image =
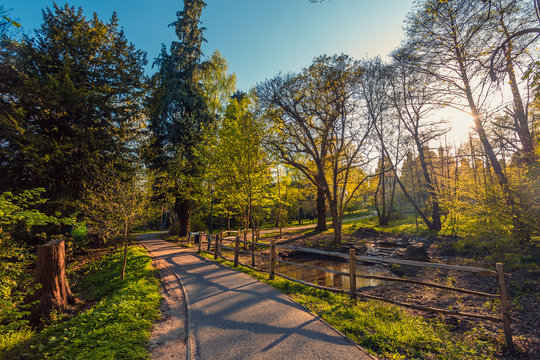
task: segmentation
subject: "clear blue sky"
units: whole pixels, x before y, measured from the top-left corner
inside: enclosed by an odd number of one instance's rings
[[[230,71],[237,73],[239,89],[246,90],[258,82],[274,76],[279,72],[297,71],[309,65],[314,57],[324,54],[345,53],[357,58],[380,55],[384,57],[400,43],[405,15],[412,9],[413,0],[327,0],[321,3],[311,3],[307,0],[206,0],[207,4],[201,20],[206,28],[205,36],[208,42],[202,47],[205,55],[210,56],[215,49],[219,50],[229,63]],[[175,20],[176,13],[183,5],[183,0],[70,0],[69,4],[83,9],[89,17],[95,11],[102,20],[109,19],[114,10],[118,13],[120,25],[124,30],[128,39],[141,49],[147,52],[150,65],[164,43],[168,46],[175,37],[174,30],[167,25]],[[52,0],[2,0],[3,8],[12,10],[11,16],[18,19],[27,34],[41,25],[41,9],[52,5]],[[57,1],[58,5],[63,5],[66,1]],[[153,72],[149,64],[148,73]]]

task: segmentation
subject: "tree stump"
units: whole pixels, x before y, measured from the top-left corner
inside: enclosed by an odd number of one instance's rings
[[[413,244],[408,246],[405,251],[404,254],[404,259],[407,260],[429,262],[430,259],[426,249],[425,245],[419,243],[417,244]]]
[[[38,316],[47,315],[53,307],[64,309],[70,304],[75,304],[76,300],[72,293],[66,280],[65,261],[65,241],[60,239],[48,242],[47,244],[38,246],[37,253],[37,266],[35,274],[35,282],[41,284],[41,288],[36,294],[36,299],[40,300]]]

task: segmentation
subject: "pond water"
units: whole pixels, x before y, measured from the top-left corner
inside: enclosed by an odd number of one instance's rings
[[[292,265],[288,264],[278,263],[276,271],[286,275],[304,281],[319,285],[338,288],[349,289],[349,277],[326,272],[321,270]],[[323,259],[317,259],[287,258],[283,260],[324,268],[327,268],[343,272],[349,272],[349,267],[348,263]],[[390,276],[393,275],[388,268],[379,265],[369,266],[357,264],[357,273],[365,275]],[[357,288],[376,286],[389,282],[374,279],[356,278]]]

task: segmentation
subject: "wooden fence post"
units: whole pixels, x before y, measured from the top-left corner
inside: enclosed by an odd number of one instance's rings
[[[202,249],[202,234],[200,231],[199,234],[195,236],[198,237],[198,253],[200,253]]]
[[[241,236],[237,235],[235,241],[234,261],[234,267],[237,267],[238,265],[239,251],[240,237]]]
[[[508,302],[507,293],[504,275],[503,264],[498,262],[496,265],[498,283],[500,295],[500,302],[501,312],[503,323],[503,327],[506,343],[507,350],[513,351],[513,345],[511,328],[510,324],[510,320]]]
[[[270,247],[270,266],[269,279],[272,280],[274,279],[275,268],[276,258],[276,252],[275,250],[276,240],[271,240]]]
[[[191,234],[192,233],[188,232],[187,237],[187,244],[189,247],[190,244],[190,240]]]
[[[351,300],[356,298],[356,258],[355,249],[350,249],[349,252],[349,266],[350,292],[350,296]]]
[[[252,243],[251,246],[251,253],[252,251],[251,258],[251,263],[252,267],[255,267],[255,244]],[[254,240],[253,238],[252,240]]]
[[[215,245],[214,252],[214,259],[215,261],[218,257],[219,249],[219,234],[216,234],[215,237],[215,242],[214,247]]]
[[[219,234],[219,243],[222,244],[223,240],[223,230],[221,230]]]

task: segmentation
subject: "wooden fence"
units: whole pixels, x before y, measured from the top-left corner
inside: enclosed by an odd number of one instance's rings
[[[276,240],[271,240],[270,244],[261,242],[255,242],[240,240],[240,231],[230,232],[237,235],[234,240],[230,240],[228,245],[223,245],[224,231],[211,237],[201,233],[198,250],[213,254],[214,259],[221,258],[230,261],[222,254],[222,250],[233,252],[234,256],[233,261],[235,267],[242,265],[255,270],[267,273],[272,280],[277,275],[294,282],[320,289],[349,295],[352,300],[358,296],[390,303],[416,310],[450,315],[470,317],[502,323],[507,349],[513,349],[512,335],[511,331],[507,293],[505,282],[505,274],[501,263],[496,263],[496,271],[482,268],[388,258],[382,258],[370,256],[357,256],[354,249],[350,249],[349,254],[292,246],[276,244]],[[359,292],[356,285],[356,278],[374,279],[379,280],[414,284],[500,300],[500,317],[460,312],[401,302]],[[467,272],[496,277],[499,293],[494,294],[410,279],[405,279],[396,277],[360,274],[355,268],[358,262],[362,263],[387,264],[396,264],[417,267],[441,269]],[[349,277],[349,289],[343,289],[318,285],[301,280],[276,272],[276,263],[281,263],[318,270],[338,275]],[[337,258],[348,261],[348,272],[283,260],[277,256],[276,249],[290,250]],[[263,258],[269,262],[268,270],[255,267],[255,257]],[[238,262],[240,254],[251,255],[251,265]],[[207,250],[202,249],[203,238],[206,238]],[[262,249],[268,250],[267,254],[255,252]],[[240,250],[240,243],[245,245],[244,250]],[[249,245],[251,250],[246,250]]]

